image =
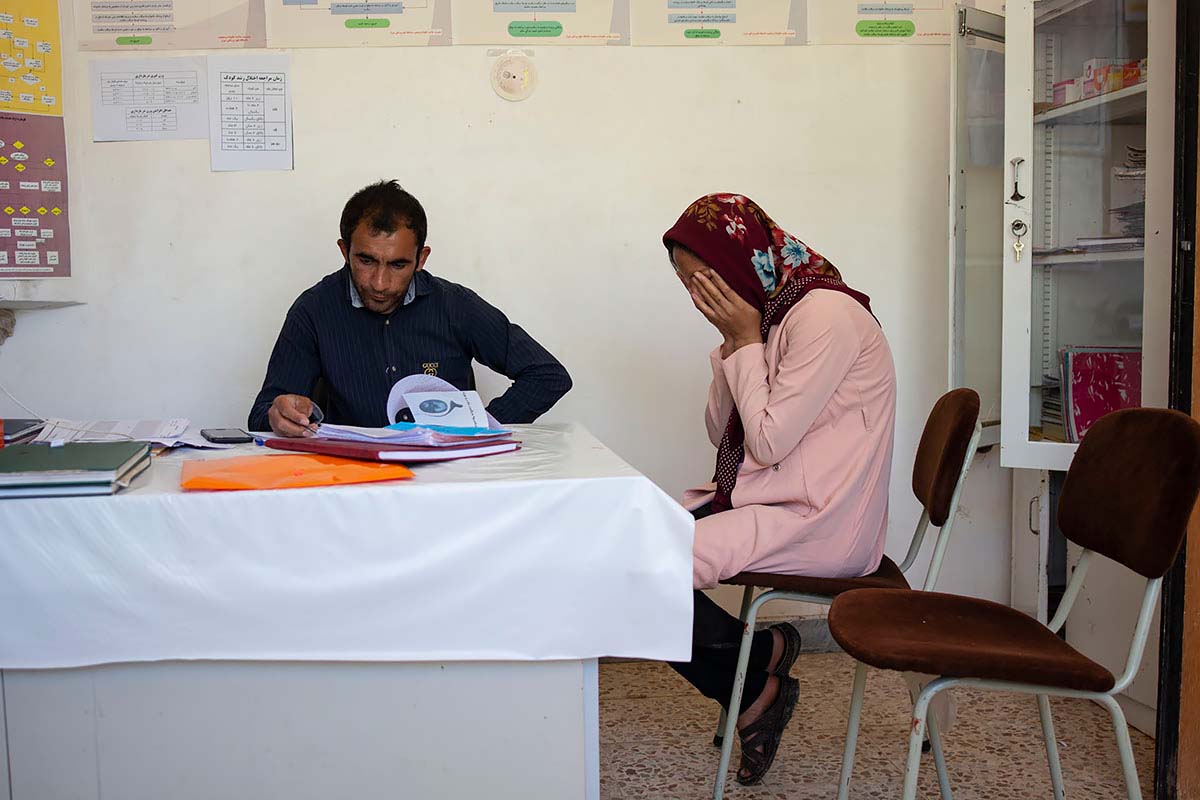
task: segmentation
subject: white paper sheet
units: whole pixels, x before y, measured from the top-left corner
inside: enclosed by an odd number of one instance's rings
[[[160,420],[72,420],[52,418],[47,420],[44,427],[34,441],[48,443],[123,441],[142,441],[174,446],[191,425],[187,418]]]
[[[207,66],[203,56],[159,59],[95,59],[90,62],[93,136],[95,142],[187,139],[206,139],[209,135],[208,81]]]
[[[420,425],[438,425],[468,428],[488,428],[489,422],[482,401],[477,392],[471,391],[423,392],[405,394],[405,399],[416,423]]]
[[[393,385],[389,393],[386,413],[389,424],[400,421],[399,416],[399,411],[410,408],[405,396],[413,393],[432,392],[452,392],[458,390],[452,384],[438,377],[424,374],[416,374],[402,378]],[[481,427],[504,428],[501,424],[485,410],[487,424]]]
[[[208,75],[212,99],[209,105],[209,134],[213,171],[266,170],[293,170],[293,135],[291,94],[290,61],[287,55],[269,54],[265,55],[213,55],[208,58]]]

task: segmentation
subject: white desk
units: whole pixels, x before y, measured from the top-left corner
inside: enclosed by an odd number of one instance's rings
[[[414,482],[272,492],[182,493],[177,488],[181,460],[228,453],[175,453],[163,458],[129,491],[113,497],[5,501],[0,504],[0,661],[7,740],[0,749],[0,798],[195,798],[598,797],[597,656],[685,659],[690,652],[692,522],[687,513],[578,426],[532,426],[519,430],[525,449],[506,456],[418,467]]]

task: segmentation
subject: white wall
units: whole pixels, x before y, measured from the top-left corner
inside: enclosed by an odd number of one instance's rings
[[[285,310],[300,291],[340,265],[335,246],[341,205],[361,184],[396,176],[423,201],[430,215],[431,272],[469,285],[521,323],[569,367],[577,388],[545,419],[577,419],[672,494],[711,475],[713,454],[701,422],[708,372],[706,354],[717,338],[674,279],[659,237],[692,199],[711,190],[736,190],[757,199],[781,224],[839,264],[849,281],[869,293],[897,357],[899,393],[890,553],[902,555],[918,512],[909,487],[912,457],[924,417],[946,382],[948,47],[903,45],[871,47],[703,48],[539,48],[540,88],[530,101],[510,105],[491,93],[485,48],[295,51],[295,172],[223,174],[210,173],[207,142],[92,144],[87,103],[85,57],[66,48],[74,272],[69,291],[88,304],[80,308],[19,313],[16,336],[0,349],[0,379],[17,397],[47,416],[187,416],[204,425],[243,425]],[[1004,600],[1008,593],[1007,557],[974,560],[975,544],[952,548],[947,576],[965,570],[960,588]],[[967,492],[966,509],[984,509],[972,522],[998,548],[1007,547],[1006,479]],[[18,411],[0,396],[0,413]]]

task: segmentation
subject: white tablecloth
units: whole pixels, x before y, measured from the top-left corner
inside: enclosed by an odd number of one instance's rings
[[[131,489],[115,496],[0,501],[0,668],[58,668],[117,662],[173,659],[418,661],[583,659],[605,656],[684,660],[690,657],[693,524],[688,513],[579,426],[519,426],[524,448],[515,454],[418,467],[413,481],[344,487],[253,492],[180,492],[178,483],[183,460],[273,451],[251,445],[224,452],[179,451],[159,458]]]

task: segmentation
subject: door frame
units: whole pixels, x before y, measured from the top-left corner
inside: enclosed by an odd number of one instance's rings
[[[1190,413],[1200,409],[1200,355],[1195,348],[1198,327],[1195,270],[1198,165],[1197,108],[1200,101],[1200,8],[1187,0],[1177,0],[1175,173],[1174,210],[1174,261],[1172,270],[1170,407]],[[1194,517],[1187,542],[1166,578],[1162,597],[1160,663],[1155,769],[1155,797],[1159,800],[1176,800],[1182,786],[1185,800],[1200,796],[1200,752],[1186,733],[1183,737],[1191,755],[1180,765],[1181,721],[1200,713],[1200,653],[1188,658],[1190,672],[1184,675],[1186,621],[1200,618],[1200,525]],[[1184,697],[1185,676],[1190,686],[1189,695]],[[1181,713],[1182,704],[1189,703],[1188,713]]]

